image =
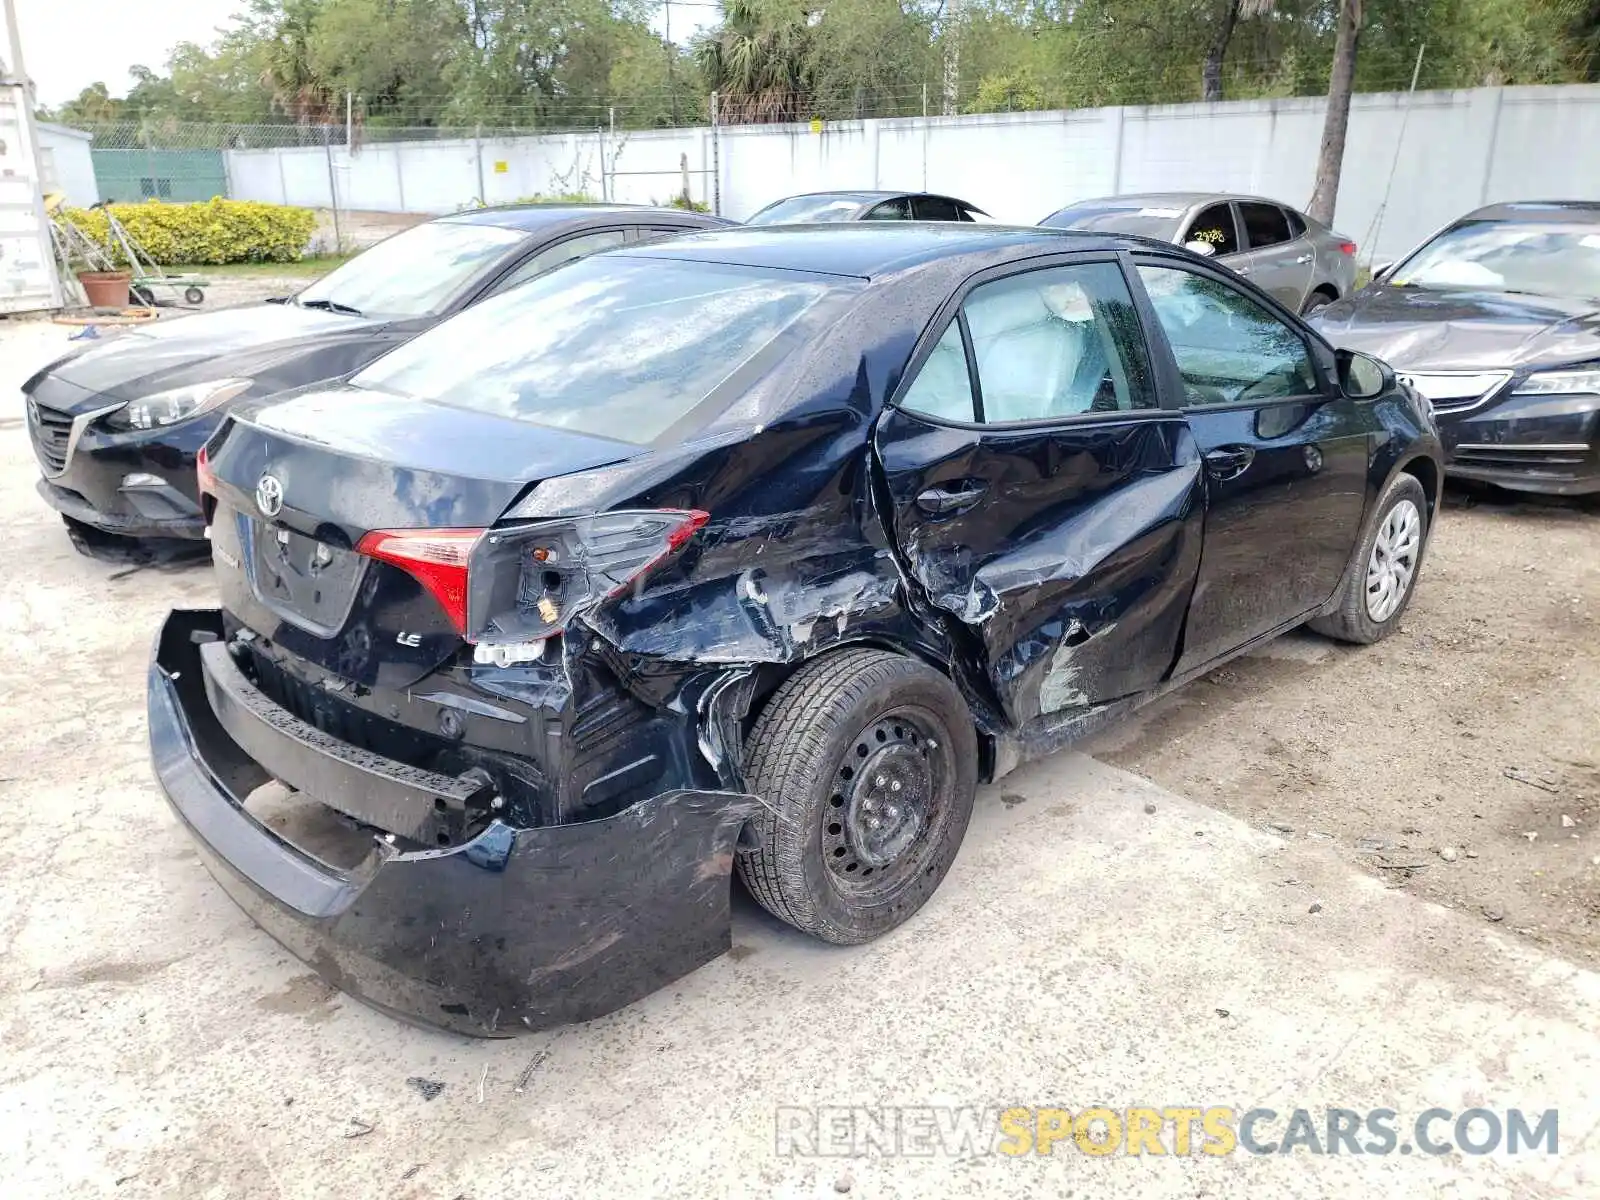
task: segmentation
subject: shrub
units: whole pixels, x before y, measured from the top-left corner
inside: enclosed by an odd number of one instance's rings
[[[300,260],[317,222],[312,210],[254,202],[215,198],[203,203],[168,203],[159,201],[113,204],[111,209],[136,243],[152,259],[162,266],[217,265],[238,262],[287,262]],[[68,210],[66,215],[95,240],[108,249],[119,265],[127,265],[119,247],[112,245],[104,210]]]
[[[698,213],[710,213],[710,206],[706,203],[690,199],[681,194],[674,195],[669,202],[670,207]]]

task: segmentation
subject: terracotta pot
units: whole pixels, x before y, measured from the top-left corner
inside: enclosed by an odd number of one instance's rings
[[[89,305],[93,307],[122,308],[129,305],[131,273],[126,271],[107,272],[78,272],[77,277],[85,292]]]

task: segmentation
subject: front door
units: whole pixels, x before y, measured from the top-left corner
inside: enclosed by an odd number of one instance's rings
[[[1152,346],[1155,353],[1171,352],[1185,389],[1185,414],[1205,464],[1207,507],[1204,551],[1185,632],[1179,673],[1203,664],[1326,603],[1339,584],[1363,518],[1369,452],[1376,429],[1371,405],[1343,397],[1327,363],[1298,329],[1213,269],[1140,256],[1138,270],[1167,344]]]
[[[1241,257],[1245,272],[1254,284],[1270,294],[1289,310],[1298,312],[1309,292],[1314,272],[1312,247],[1302,228],[1297,237],[1287,212],[1276,205],[1254,201],[1238,201],[1237,207],[1245,237],[1245,252]]]
[[[1115,257],[1011,265],[979,277],[938,337],[914,358],[908,380],[876,429],[875,446],[891,498],[893,531],[903,565],[929,602],[945,613],[959,643],[980,663],[989,689],[1012,725],[1142,692],[1159,682],[1172,666],[1200,551],[1202,489],[1199,460],[1181,415],[1161,407],[1125,269]]]

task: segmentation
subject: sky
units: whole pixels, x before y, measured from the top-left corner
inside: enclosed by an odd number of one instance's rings
[[[69,100],[91,83],[103,81],[114,95],[123,95],[131,85],[127,67],[137,63],[161,71],[174,44],[186,40],[208,45],[244,6],[239,0],[15,0],[25,66],[36,86],[39,103],[49,106]]]
[[[16,0],[25,67],[35,83],[40,104],[54,106],[76,97],[86,85],[104,81],[112,95],[124,95],[131,84],[127,68],[137,63],[162,72],[173,45],[186,40],[208,46],[245,6],[242,0]],[[672,39],[682,45],[695,28],[715,16],[715,7],[703,2],[673,8]],[[660,30],[663,22],[658,14],[654,26]]]

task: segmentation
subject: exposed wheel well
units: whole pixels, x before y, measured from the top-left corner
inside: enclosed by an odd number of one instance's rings
[[[1313,294],[1321,294],[1326,296],[1331,300],[1339,300],[1339,293],[1336,287],[1328,283],[1323,283],[1313,289]]]

